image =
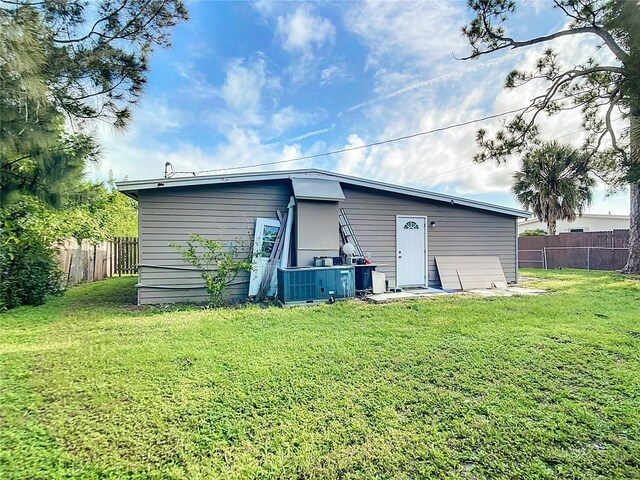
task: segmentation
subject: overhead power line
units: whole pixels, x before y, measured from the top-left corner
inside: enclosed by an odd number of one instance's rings
[[[467,121],[416,133],[384,140],[363,145],[345,148],[337,150],[283,160],[257,163],[249,165],[221,168],[197,171],[176,171],[175,174],[186,174],[199,175],[205,173],[222,172],[257,167],[274,165],[295,162],[354,151],[396,142],[427,135],[493,119],[526,110],[528,106],[508,111]]]
[[[201,174],[208,173],[231,171],[251,168],[289,163],[349,152],[401,141],[444,131],[497,118],[526,110],[531,106],[527,106],[471,120],[408,135],[393,138],[358,146],[351,147],[310,155],[293,158],[284,160],[258,163],[247,165],[195,171],[174,171],[171,176],[178,174],[188,174],[196,176]],[[441,172],[434,175],[442,175],[473,166],[474,163],[445,172]],[[563,138],[580,133],[580,130],[569,134],[558,137],[555,140]],[[567,98],[557,99],[562,100]]]

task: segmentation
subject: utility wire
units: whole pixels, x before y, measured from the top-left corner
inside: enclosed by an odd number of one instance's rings
[[[195,176],[205,173],[221,172],[238,170],[256,167],[275,165],[300,161],[354,151],[396,142],[427,135],[484,121],[497,118],[526,110],[530,108],[530,104],[528,106],[503,112],[498,114],[491,115],[475,119],[430,130],[393,138],[359,146],[345,148],[337,150],[283,160],[277,161],[256,163],[248,165],[204,170],[198,171],[175,171],[170,175],[181,174],[189,174]],[[579,133],[579,131],[556,138],[559,139]],[[473,164],[451,170],[455,171],[472,166]],[[441,172],[436,175],[446,174],[451,172]],[[557,101],[566,100],[568,97],[555,100]]]
[[[288,163],[354,151],[396,142],[435,133],[476,123],[496,118],[526,110],[529,106],[520,108],[484,117],[425,131],[381,141],[359,146],[345,148],[337,150],[310,155],[284,160],[258,163],[249,165],[196,171],[176,171],[175,174],[191,174],[195,176],[205,173],[229,171],[264,166]]]

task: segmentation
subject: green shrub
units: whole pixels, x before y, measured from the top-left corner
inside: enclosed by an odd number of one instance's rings
[[[252,267],[251,256],[243,256],[241,251],[245,249],[243,242],[233,242],[227,247],[223,246],[221,242],[209,239],[197,234],[189,234],[189,239],[184,247],[173,242],[169,243],[179,251],[184,261],[197,269],[205,282],[209,297],[209,307],[221,307],[225,302],[224,292],[241,271],[250,271]]]
[[[56,253],[51,244],[52,239],[46,234],[46,210],[34,199],[25,198],[2,210],[0,214],[0,310],[10,309],[20,305],[38,305],[43,303],[47,296],[61,293],[61,274],[56,257]]]
[[[546,231],[538,228],[538,229],[525,230],[525,231],[519,234],[520,237],[533,236],[542,236],[547,235]]]

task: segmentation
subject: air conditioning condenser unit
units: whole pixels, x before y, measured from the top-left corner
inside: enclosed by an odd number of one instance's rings
[[[314,303],[351,298],[355,296],[355,276],[354,267],[348,266],[337,266],[333,267],[315,267],[279,268],[277,273],[278,299],[287,305]]]

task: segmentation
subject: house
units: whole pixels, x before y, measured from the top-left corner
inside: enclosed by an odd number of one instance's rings
[[[607,231],[611,231],[615,229],[629,229],[630,221],[629,215],[593,214],[583,214],[571,222],[564,220],[557,220],[556,233],[586,232]],[[535,217],[529,219],[521,220],[518,224],[519,235],[528,230],[539,230],[547,231],[547,225]]]
[[[498,256],[508,282],[517,282],[517,219],[529,215],[524,211],[428,191],[313,169],[235,174],[119,182],[116,186],[121,191],[139,202],[139,272],[138,299],[140,304],[206,301],[206,291],[198,272],[188,267],[170,242],[185,242],[190,232],[225,242],[269,242],[279,227],[276,211],[284,211],[294,203],[289,266],[312,266],[315,257],[339,255],[341,246],[339,219],[341,212],[347,218],[364,255],[377,265],[378,271],[384,273],[389,286],[441,286],[435,259],[437,255]],[[248,274],[229,287],[231,297],[247,297],[249,278]]]

